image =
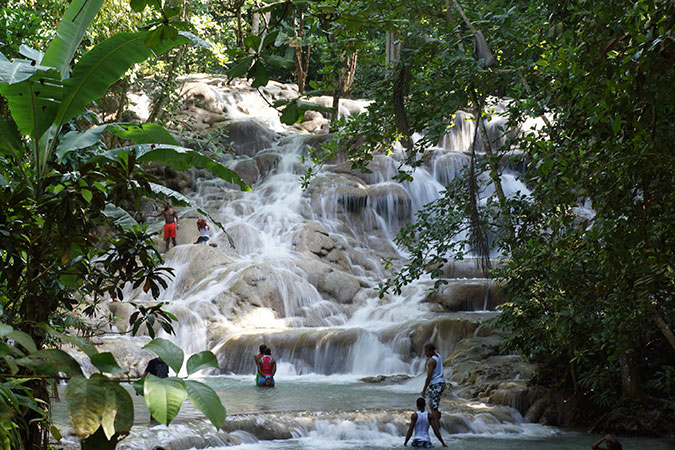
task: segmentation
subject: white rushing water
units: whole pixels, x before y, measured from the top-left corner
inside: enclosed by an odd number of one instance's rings
[[[188,408],[185,417],[170,427],[136,428],[121,448],[135,449],[224,447],[237,444],[243,449],[381,449],[401,446],[411,408],[423,384],[424,359],[420,348],[427,342],[433,341],[446,358],[463,338],[481,333],[480,322],[493,314],[481,310],[493,309],[491,283],[472,262],[450,267],[444,301],[457,307],[452,312],[439,313],[439,302],[428,302],[427,293],[432,281],[427,276],[406,287],[400,295],[388,294],[379,299],[377,287],[388,275],[383,258],[400,267],[407,255],[393,243],[398,229],[428,203],[436,199],[468,163],[476,125],[465,112],[457,112],[453,129],[429,152],[430,157],[413,171],[414,181],[400,184],[392,181],[402,156],[400,148],[374,156],[370,173],[353,172],[341,162],[323,167],[305,191],[298,180],[304,169],[299,157],[323,138],[297,127],[286,127],[258,93],[242,86],[229,87],[220,80],[199,77],[187,84],[186,92],[200,92],[201,100],[237,122],[237,140],[255,146],[219,156],[230,168],[247,170],[253,183],[251,192],[240,192],[221,180],[199,177],[188,197],[222,223],[237,245],[230,249],[224,233],[212,224],[212,240],[219,246],[194,245],[197,214],[192,210],[180,210],[179,245],[165,254],[166,263],[175,269],[175,278],[159,298],[179,319],[175,336],[159,333],[179,345],[187,355],[209,349],[217,355],[222,370],[207,380],[222,397],[231,415],[224,431],[217,432]],[[454,399],[453,409],[443,421],[444,431],[452,433],[453,448],[522,448],[518,442],[531,441],[533,449],[560,433],[555,429],[525,424],[517,410]],[[252,355],[263,342],[271,348],[279,367],[275,393],[261,393],[252,386]],[[508,196],[529,194],[516,172],[506,171],[502,177],[504,191]],[[362,376],[401,375],[411,377],[397,384],[378,386],[357,382]],[[273,84],[262,91],[269,99],[292,97],[293,91],[285,85]],[[497,143],[504,141],[498,129],[504,122],[498,117],[486,123],[490,137]],[[352,102],[341,105],[341,114],[362,111],[367,103]],[[125,299],[151,301],[146,294],[126,288]],[[484,202],[495,193],[487,178],[480,199]],[[315,130],[326,124],[315,117]],[[574,442],[566,437],[561,442]]]

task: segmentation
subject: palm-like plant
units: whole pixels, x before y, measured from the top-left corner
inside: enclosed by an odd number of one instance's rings
[[[231,170],[197,152],[180,146],[167,131],[156,125],[107,124],[80,131],[72,122],[78,117],[132,66],[151,56],[190,42],[189,35],[176,29],[175,10],[161,10],[164,20],[149,29],[133,33],[119,33],[95,46],[70,66],[85,32],[101,7],[104,0],[73,0],[61,20],[54,39],[43,55],[35,51],[23,51],[30,59],[10,61],[0,54],[0,93],[7,101],[11,116],[0,119],[0,227],[0,315],[5,325],[0,324],[0,339],[10,332],[23,337],[15,352],[0,340],[0,371],[15,377],[39,375],[50,376],[66,357],[55,353],[32,358],[54,335],[52,325],[59,325],[58,312],[79,307],[79,299],[87,295],[95,299],[106,291],[112,292],[127,282],[151,292],[156,298],[171,270],[160,266],[162,258],[151,243],[150,236],[121,206],[132,206],[142,195],[172,195],[185,201],[183,197],[151,182],[141,169],[143,161],[161,161],[181,170],[198,164],[215,175],[246,190],[248,186]],[[41,448],[46,445],[45,416],[40,411],[50,404],[44,377],[20,384],[31,393],[33,408],[12,408],[7,415],[0,415],[0,437],[9,436],[26,448]],[[81,408],[101,406],[88,400],[81,407],[74,401],[73,423],[85,439],[93,433],[113,448],[115,440],[131,424],[123,420],[119,427],[104,422],[103,412],[87,413]],[[130,401],[121,391],[115,389],[106,418],[118,416],[123,402],[126,415]],[[112,149],[103,148],[100,137],[107,130],[136,145]],[[99,226],[114,228],[123,239],[109,239],[107,248],[102,248],[94,230]],[[95,391],[101,377],[78,381],[71,391],[80,396],[90,388]],[[0,385],[0,406],[16,397],[18,390],[3,381]],[[148,1],[134,0],[132,6],[143,9]],[[34,348],[27,348],[22,343],[34,342]],[[17,365],[16,357],[29,358]],[[81,428],[83,418],[89,421],[87,427]],[[159,2],[149,2],[159,8]]]

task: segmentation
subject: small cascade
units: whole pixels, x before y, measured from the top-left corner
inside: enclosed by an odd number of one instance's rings
[[[389,274],[382,261],[387,258],[396,269],[405,263],[407,255],[395,245],[396,233],[430,202],[436,200],[469,163],[476,127],[470,114],[459,110],[449,131],[429,153],[430,157],[412,171],[413,181],[400,183],[393,180],[403,159],[401,147],[373,157],[369,173],[353,172],[341,161],[322,167],[305,191],[298,180],[305,170],[300,157],[311,147],[330,137],[307,130],[322,130],[326,120],[313,114],[311,127],[305,122],[289,127],[280,123],[278,112],[268,106],[257,91],[240,81],[228,85],[219,77],[196,75],[187,78],[183,91],[195,129],[214,133],[223,128],[233,150],[216,155],[219,160],[234,170],[253,187],[250,192],[239,192],[234,186],[209,176],[197,176],[193,191],[184,194],[222,224],[236,246],[230,247],[226,234],[213,224],[211,240],[218,246],[194,245],[198,215],[194,210],[180,211],[179,244],[164,255],[166,264],[174,268],[176,276],[159,298],[178,319],[175,336],[159,331],[157,335],[174,341],[189,355],[206,349],[215,352],[221,370],[206,373],[217,392],[227,395],[231,415],[223,431],[205,433],[190,412],[168,430],[149,428],[122,443],[121,449],[179,448],[259,445],[259,439],[291,439],[301,448],[312,442],[374,441],[390,448],[404,434],[411,407],[422,386],[425,361],[421,348],[432,341],[446,359],[467,339],[499,339],[484,322],[505,299],[499,285],[485,277],[474,258],[449,263],[441,269],[448,283],[430,297],[431,278],[425,275],[396,294],[379,295],[378,286]],[[443,429],[450,433],[523,433],[520,415],[512,409],[452,399],[451,411],[443,417]],[[258,405],[237,405],[236,395],[252,396],[250,380],[255,368],[252,357],[262,342],[270,347],[278,366],[278,382],[297,393],[282,404],[263,394]],[[516,171],[502,173],[503,188],[507,196],[530,194]],[[269,101],[295,97],[294,87],[272,82],[260,91]],[[503,141],[503,117],[484,122],[494,146]],[[123,303],[111,305],[120,332],[128,325],[129,311]],[[356,380],[376,377],[410,380],[399,384],[366,386]],[[153,302],[149,295],[127,286],[124,298],[139,302]],[[346,100],[341,104],[341,115],[362,111],[366,103]],[[457,369],[459,384],[474,376],[466,360]],[[311,404],[317,398],[338,399],[338,404],[306,405],[293,403],[297,397]],[[357,387],[351,400],[333,385],[342,383]],[[481,202],[494,195],[494,189],[486,175]],[[364,400],[371,399],[378,410],[363,410]],[[329,377],[331,386],[311,384]]]

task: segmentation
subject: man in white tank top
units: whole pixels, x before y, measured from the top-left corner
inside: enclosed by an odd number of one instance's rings
[[[439,428],[441,414],[439,410],[440,399],[446,385],[443,370],[443,362],[439,353],[437,352],[434,344],[429,343],[425,345],[424,352],[425,356],[429,358],[427,364],[427,375],[423,389],[421,393],[424,398],[428,393],[430,407],[432,416],[432,420]]]
[[[441,435],[440,430],[436,424],[433,421],[429,422],[429,414],[425,411],[426,403],[424,398],[417,398],[417,407],[418,411],[412,414],[409,428],[403,445],[406,446],[414,431],[414,438],[411,444],[412,447],[425,448],[430,448],[434,446],[431,443],[428,431],[430,425],[443,447],[447,447]]]

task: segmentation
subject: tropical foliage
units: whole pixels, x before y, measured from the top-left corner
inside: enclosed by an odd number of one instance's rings
[[[108,124],[93,126],[86,108],[100,97],[134,65],[190,41],[191,35],[178,30],[184,26],[173,20],[176,14],[171,8],[158,8],[163,20],[141,31],[116,33],[81,54],[79,45],[104,1],[74,0],[66,10],[45,53],[24,47],[19,52],[29,59],[0,57],[0,92],[6,101],[9,114],[0,119],[0,251],[0,310],[2,315],[0,356],[2,404],[0,435],[12,448],[41,448],[46,445],[49,428],[49,400],[47,380],[67,376],[66,399],[75,431],[82,439],[82,448],[114,448],[116,442],[127,434],[133,420],[130,395],[105,375],[122,372],[110,354],[99,354],[91,344],[66,334],[74,323],[69,313],[73,309],[91,313],[106,291],[120,298],[126,282],[157,297],[172,274],[153,245],[150,233],[126,211],[137,211],[142,196],[185,198],[155,183],[142,169],[142,161],[162,161],[183,169],[197,164],[230,182],[249,189],[234,172],[192,150],[180,147],[173,137],[160,127],[129,124]],[[214,393],[206,386],[174,378],[159,381],[149,377],[142,382],[150,410],[166,424],[172,420],[186,396],[220,427],[225,411]],[[142,310],[135,316],[134,331],[144,322],[152,336],[155,325],[171,332],[173,316],[158,309]],[[54,345],[62,340],[78,346],[102,373],[85,378],[78,363]],[[156,339],[149,347],[168,362],[178,374],[183,362],[182,352],[169,343]],[[199,354],[188,360],[188,373],[216,364],[213,355]],[[135,144],[109,150],[102,138],[107,131]],[[141,10],[146,6],[132,1],[134,8]],[[79,305],[83,298],[89,299],[89,307]]]

